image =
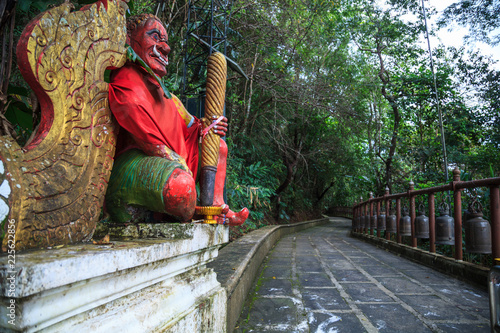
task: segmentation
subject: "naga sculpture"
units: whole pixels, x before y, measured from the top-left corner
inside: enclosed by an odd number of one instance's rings
[[[3,180],[1,193],[7,201],[1,219],[7,218],[15,224],[15,250],[51,246],[88,240],[92,235],[99,217],[113,162],[116,140],[115,126],[108,105],[108,85],[104,80],[104,71],[110,67],[121,67],[125,62],[126,42],[125,16],[126,4],[120,1],[110,1],[103,4],[95,4],[82,11],[71,12],[72,6],[69,2],[50,9],[33,20],[25,29],[16,50],[19,67],[25,79],[38,96],[42,112],[41,122],[33,139],[23,148],[7,137],[0,138],[0,155]],[[1,247],[5,252],[10,241],[6,236]]]
[[[106,208],[116,221],[125,221],[129,218],[127,205],[138,205],[154,211],[166,213],[184,222],[192,218],[196,201],[195,183],[198,160],[198,143],[208,131],[211,137],[225,135],[227,124],[225,118],[218,118],[219,124],[203,124],[187,112],[180,101],[163,89],[158,79],[166,74],[167,56],[170,50],[165,29],[157,17],[147,16],[130,21],[128,35],[125,22],[126,4],[119,0],[103,0],[71,13],[72,6],[69,2],[49,10],[36,18],[25,28],[17,48],[18,61],[21,72],[39,98],[42,114],[41,122],[32,140],[23,149],[9,137],[0,137],[0,219],[15,225],[15,240],[5,237],[2,244],[3,252],[14,242],[16,250],[52,246],[89,240],[94,232],[106,196]],[[215,197],[212,205],[223,206],[230,224],[242,224],[246,219],[249,211],[245,208],[239,213],[230,212],[222,198],[227,148],[219,138],[221,148],[215,179]],[[144,66],[127,60],[126,40],[133,47]],[[110,68],[120,68],[112,74],[111,84],[104,82],[104,71]],[[121,95],[124,90],[131,89],[135,94]],[[110,104],[119,126],[110,112]],[[131,86],[122,84],[130,79]],[[115,161],[115,147],[119,152]]]

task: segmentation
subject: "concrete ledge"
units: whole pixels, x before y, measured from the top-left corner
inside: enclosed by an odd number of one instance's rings
[[[489,268],[467,262],[457,260],[438,254],[432,253],[406,245],[369,235],[351,232],[351,236],[358,238],[390,251],[398,254],[405,258],[409,259],[424,265],[440,272],[479,286],[485,289],[488,287],[488,276]]]
[[[217,280],[216,274],[205,266],[218,255],[218,248],[229,240],[229,231],[226,226],[201,224],[170,224],[163,229],[169,238],[141,239],[130,241],[114,241],[108,244],[96,245],[90,243],[69,245],[57,248],[35,250],[16,253],[15,261],[6,254],[0,255],[0,333],[14,332],[94,332],[99,333],[122,332],[225,332],[227,323],[226,312],[219,309],[226,309],[226,291]]]
[[[252,287],[259,268],[263,260],[269,251],[282,236],[294,233],[312,227],[324,224],[328,222],[328,218],[288,225],[274,226],[268,226],[254,231],[231,243],[219,251],[219,256],[215,260],[206,266],[212,268],[217,274],[217,279],[226,290],[227,296],[227,332],[231,333],[233,330],[239,317],[247,295],[249,291]]]

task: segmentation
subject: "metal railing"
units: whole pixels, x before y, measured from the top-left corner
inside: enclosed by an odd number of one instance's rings
[[[396,221],[396,232],[385,232],[385,237],[388,241],[394,233],[397,244],[403,242],[400,227],[401,217],[401,200],[409,202],[409,214],[411,221],[411,230],[410,243],[412,247],[417,247],[417,240],[415,232],[416,210],[416,198],[427,196],[429,235],[429,252],[436,253],[436,236],[435,197],[438,192],[445,196],[447,192],[453,192],[453,200],[452,205],[454,221],[454,246],[454,259],[463,260],[462,195],[463,189],[474,189],[487,186],[490,190],[489,195],[489,223],[491,227],[491,253],[495,264],[500,265],[500,194],[499,189],[500,177],[468,181],[460,181],[460,171],[457,167],[453,172],[453,181],[446,185],[415,190],[414,184],[410,182],[408,191],[404,193],[390,194],[387,188],[384,196],[374,198],[371,194],[369,199],[356,204],[353,208],[353,232],[375,235],[382,238],[382,231],[374,222],[374,216],[379,216],[383,213],[389,218],[390,209],[395,200],[395,211]],[[385,205],[385,210],[381,210],[381,204]]]

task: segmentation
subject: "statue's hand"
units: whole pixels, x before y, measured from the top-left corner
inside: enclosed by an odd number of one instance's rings
[[[219,117],[215,116],[212,116],[212,119],[206,118],[202,118],[201,121],[202,127],[200,133],[200,143],[205,136],[212,131],[216,135],[223,137],[226,135],[228,126],[227,118],[223,116]]]
[[[214,133],[220,136],[220,137],[224,137],[226,135],[228,127],[228,122],[227,124],[228,119],[225,117],[223,117],[221,121],[214,126]],[[213,120],[214,122],[217,118],[217,116],[213,116],[214,119]]]

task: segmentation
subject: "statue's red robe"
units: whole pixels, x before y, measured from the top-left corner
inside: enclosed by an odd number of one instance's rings
[[[154,145],[165,145],[183,158],[191,171],[195,180],[198,167],[198,142],[201,123],[198,119],[188,115],[185,109],[177,98],[167,99],[160,85],[141,67],[133,63],[128,63],[113,73],[111,83],[109,87],[109,99],[110,107],[121,128],[118,140],[117,155],[131,148],[141,148],[127,137],[128,133],[132,134],[135,139]],[[189,119],[192,119],[190,124],[187,124]]]

